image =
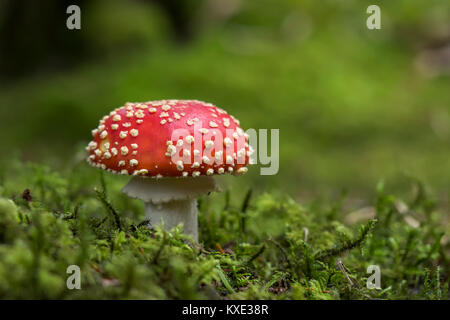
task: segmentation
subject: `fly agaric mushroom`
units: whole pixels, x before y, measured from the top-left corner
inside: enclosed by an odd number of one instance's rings
[[[183,222],[184,232],[198,239],[197,203],[196,199],[199,195],[218,190],[212,175],[230,173],[237,175],[246,173],[252,150],[248,143],[248,136],[240,127],[239,121],[225,111],[211,104],[195,100],[162,100],[139,103],[128,103],[112,112],[101,120],[98,128],[92,131],[93,139],[86,148],[89,152],[88,162],[93,166],[114,173],[134,176],[122,190],[128,197],[141,199],[146,204],[146,215],[152,225],[158,224],[163,221],[166,231]]]

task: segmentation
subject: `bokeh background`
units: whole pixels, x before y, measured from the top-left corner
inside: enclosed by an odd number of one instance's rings
[[[344,191],[353,199],[370,199],[380,179],[397,192],[410,192],[412,180],[420,179],[448,209],[450,169],[450,3],[442,0],[399,0],[395,1],[327,0],[104,0],[65,1],[0,0],[0,160],[4,169],[12,159],[44,163],[55,170],[66,168],[82,160],[84,148],[90,138],[90,132],[104,115],[128,101],[143,101],[168,98],[197,99],[214,103],[240,119],[244,128],[280,128],[280,172],[274,176],[260,176],[257,165],[244,178],[225,177],[226,185],[288,194],[300,199],[337,198]],[[382,30],[368,30],[366,9],[371,3],[381,6]],[[81,30],[66,29],[66,7],[77,3],[81,8]]]

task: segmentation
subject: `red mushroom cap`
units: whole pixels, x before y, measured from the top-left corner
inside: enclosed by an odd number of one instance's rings
[[[162,100],[142,103],[127,103],[122,107],[115,110],[101,120],[98,128],[92,131],[94,139],[89,144],[87,148],[89,152],[88,162],[94,166],[115,173],[161,178],[162,177],[181,177],[229,173],[240,174],[246,173],[250,155],[252,151],[248,143],[248,135],[239,127],[239,121],[225,111],[209,103],[193,100]]]

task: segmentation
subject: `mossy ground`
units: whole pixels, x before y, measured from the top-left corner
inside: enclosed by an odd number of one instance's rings
[[[450,79],[444,54],[448,44],[449,1],[435,0],[380,1],[382,29],[366,29],[367,8],[373,1],[300,0],[178,1],[185,4],[204,3],[198,12],[181,17],[197,28],[194,38],[184,44],[174,41],[170,18],[152,1],[94,0],[82,1],[82,30],[67,31],[63,20],[54,33],[47,22],[49,13],[59,12],[67,19],[60,0],[46,1],[45,10],[24,10],[19,21],[16,9],[9,13],[1,1],[0,22],[8,16],[3,40],[6,57],[0,64],[17,73],[17,65],[28,73],[21,78],[0,78],[0,298],[119,298],[202,299],[206,298],[333,299],[447,299],[450,246],[449,212],[450,150]],[[145,226],[143,204],[125,197],[120,191],[127,181],[125,177],[101,175],[82,161],[91,131],[105,114],[129,101],[147,101],[169,98],[194,99],[212,102],[240,119],[243,129],[280,129],[279,174],[263,177],[255,168],[239,179],[228,178],[224,192],[200,198],[200,248],[178,231],[167,233]],[[82,290],[66,289],[67,266],[75,264],[82,268]],[[378,265],[381,270],[381,290],[366,289],[367,266]],[[68,50],[76,63],[65,66],[57,48]],[[47,48],[48,43],[55,44],[56,51]],[[426,187],[409,177],[418,177]],[[375,188],[382,177],[386,183]],[[348,190],[340,199],[341,189]]]
[[[416,192],[408,199],[402,200],[385,192],[381,182],[378,187],[377,196],[366,211],[376,213],[373,218],[359,210],[348,215],[343,208],[344,198],[336,203],[317,203],[302,205],[287,196],[245,193],[229,190],[199,199],[200,217],[200,245],[194,243],[177,229],[167,233],[145,221],[141,202],[126,198],[119,192],[124,183],[120,177],[104,175],[82,163],[75,165],[69,170],[56,172],[45,166],[16,162],[8,168],[3,167],[0,188],[0,299],[298,299],[448,299],[449,244],[442,218],[442,212],[420,183],[416,183]],[[66,285],[68,265],[78,265],[81,269],[81,290],[68,290]],[[381,290],[366,288],[367,270],[368,265],[378,265],[381,270]],[[349,223],[348,216],[357,223]]]

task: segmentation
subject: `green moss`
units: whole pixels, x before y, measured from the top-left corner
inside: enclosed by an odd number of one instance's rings
[[[120,193],[122,178],[95,174],[94,170],[81,164],[59,173],[42,166],[16,163],[5,172],[0,194],[0,298],[97,299],[340,299],[448,299],[449,246],[441,212],[422,185],[412,199],[402,200],[385,192],[380,183],[377,199],[373,203],[376,219],[362,219],[360,224],[345,224],[343,204],[301,205],[287,196],[257,195],[248,192],[241,205],[233,205],[232,198],[238,196],[232,190],[200,199],[200,246],[181,233],[181,226],[167,233],[159,228],[148,228],[139,202],[128,199]],[[381,268],[381,290],[366,289],[367,267],[374,264]],[[81,290],[67,290],[68,265],[78,265],[81,269]],[[420,223],[411,227],[411,219]]]

